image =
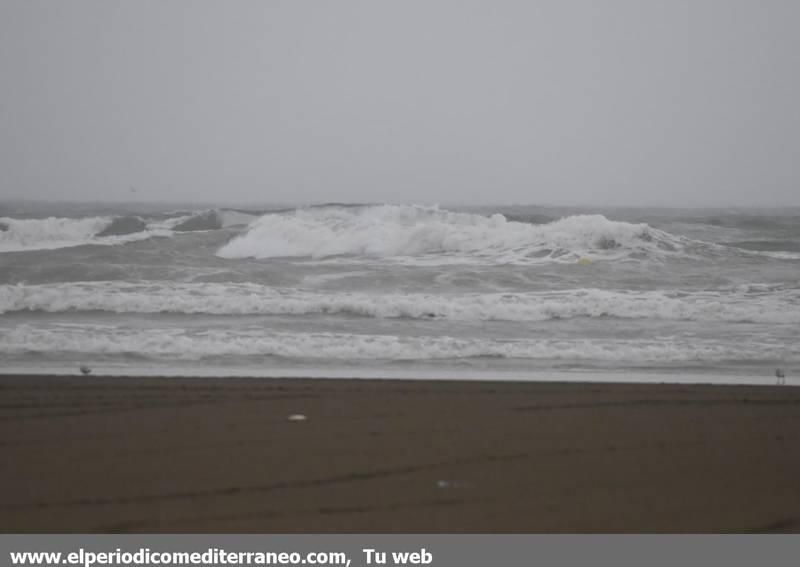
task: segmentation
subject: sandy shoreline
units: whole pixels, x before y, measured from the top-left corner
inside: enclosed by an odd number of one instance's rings
[[[0,376],[0,531],[7,532],[593,532],[800,531],[800,389],[782,387],[633,384],[609,384],[200,378],[70,378],[46,376]],[[305,414],[307,421],[288,421],[290,414]]]

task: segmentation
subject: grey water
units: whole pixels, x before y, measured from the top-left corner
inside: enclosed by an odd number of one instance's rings
[[[725,375],[769,378],[779,366],[791,376],[800,373],[800,209],[699,209],[569,208],[527,206],[439,207],[404,204],[332,204],[300,207],[0,202],[0,365],[6,368],[74,372],[79,364],[133,374],[145,367],[189,374],[199,372],[301,374],[305,368],[334,373],[397,371],[457,376],[471,372],[540,374],[548,372]]]

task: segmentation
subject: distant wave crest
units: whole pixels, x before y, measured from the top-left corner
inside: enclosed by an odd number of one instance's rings
[[[279,214],[267,214],[250,224],[247,231],[220,249],[217,254],[224,258],[259,258],[304,257],[319,259],[343,255],[388,258],[446,255],[464,259],[475,258],[497,262],[573,261],[582,256],[622,257],[636,255],[648,257],[678,252],[690,241],[643,224],[612,221],[601,215],[577,215],[540,225],[511,221],[499,213],[489,216],[449,211],[437,208],[408,205],[378,205],[359,207],[335,207],[301,209]]]
[[[0,217],[0,252],[13,252],[54,249],[86,245],[107,245],[122,244],[157,236],[172,236],[175,231],[182,232],[218,229],[245,225],[258,217],[254,215],[232,210],[212,209],[188,214],[180,214],[163,219],[149,219],[134,215],[85,217],[81,218],[57,217],[26,219]]]
[[[0,231],[0,252],[19,251],[41,249],[50,249],[81,245],[91,240],[94,236],[110,225],[113,219],[109,217],[70,218],[22,219],[3,217],[0,221],[5,230]]]

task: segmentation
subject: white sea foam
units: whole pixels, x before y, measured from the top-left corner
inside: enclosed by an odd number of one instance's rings
[[[80,245],[85,243],[111,223],[112,218],[108,217],[70,218],[18,219],[3,217],[0,222],[9,228],[4,231],[0,231],[0,252],[59,248]]]
[[[672,363],[680,362],[703,363],[746,361],[797,360],[800,347],[768,343],[751,342],[740,345],[710,340],[597,339],[504,340],[426,336],[363,335],[344,333],[282,333],[265,330],[221,330],[163,329],[72,327],[19,325],[13,328],[0,329],[0,355],[13,356],[37,354],[118,356],[123,355],[154,359],[195,360],[212,357],[243,356],[275,357],[304,360],[377,361],[414,361],[489,358],[575,362]]]
[[[177,216],[155,221],[151,221],[147,223],[147,229],[152,230],[171,230],[178,225],[190,219],[196,215],[192,214],[189,214],[187,215],[183,215]]]
[[[336,314],[378,318],[445,319],[464,321],[539,321],[585,317],[607,317],[631,319],[679,320],[800,324],[800,288],[772,289],[766,293],[744,286],[723,290],[685,292],[673,290],[619,291],[596,289],[578,289],[542,292],[510,293],[411,294],[397,293],[324,293],[272,287],[251,283],[179,283],[71,282],[56,284],[0,286],[0,314],[26,310],[50,312],[86,311],[104,311],[122,313],[171,313],[233,315],[277,315]]]
[[[740,252],[745,255],[766,257],[779,260],[800,260],[800,252],[778,251],[766,251],[744,250]]]
[[[166,229],[171,230],[189,221],[195,221],[195,226],[190,229],[194,231],[201,230],[215,230],[219,228],[226,228],[240,226],[245,226],[259,217],[255,214],[244,213],[240,211],[224,209],[206,209],[195,211],[189,214],[184,214],[148,223],[148,229]]]
[[[503,215],[495,214],[489,217],[475,214],[452,212],[433,207],[402,205],[382,205],[359,207],[332,207],[301,209],[279,214],[268,214],[251,223],[246,233],[234,239],[217,252],[223,258],[245,258],[306,257],[319,259],[342,255],[387,258],[415,257],[436,255],[463,260],[469,258],[501,263],[520,263],[558,260],[572,262],[585,255],[609,258],[637,255],[652,257],[680,251],[691,241],[653,228],[647,225],[612,221],[601,215],[581,215],[568,217],[545,225],[535,225],[507,220]]]
[[[154,236],[168,236],[172,233],[163,227],[153,227],[143,231],[125,235],[100,237],[95,236],[112,223],[113,217],[62,218],[54,217],[39,219],[19,219],[3,217],[0,222],[8,230],[0,230],[0,252],[15,252],[64,248],[89,244],[108,245],[120,244],[150,238]]]

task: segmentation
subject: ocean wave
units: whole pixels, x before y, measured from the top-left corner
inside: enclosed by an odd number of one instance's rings
[[[449,211],[437,208],[406,205],[379,205],[347,208],[337,207],[300,209],[280,214],[268,214],[251,223],[245,233],[233,239],[218,251],[218,256],[225,258],[258,258],[303,257],[319,259],[345,255],[384,258],[415,257],[430,255],[469,257],[501,263],[556,261],[574,261],[584,256],[615,258],[630,256],[655,257],[684,251],[693,241],[641,224],[613,221],[601,215],[577,215],[540,225],[511,221],[499,213],[487,216]]]
[[[753,256],[789,261],[800,260],[800,252],[779,251],[753,250],[743,250],[743,254]]]
[[[4,217],[0,221],[7,230],[0,231],[0,253],[56,249],[87,245],[118,245],[150,238],[172,236],[172,231],[146,226],[142,231],[103,232],[113,227],[118,219],[128,219],[132,217],[107,217],[61,218],[53,217],[42,219],[17,219]]]
[[[158,236],[163,237],[173,236],[174,232],[209,230],[247,225],[259,216],[233,210],[211,209],[185,214],[178,212],[175,216],[155,219],[134,215],[86,217],[82,218],[56,217],[29,219],[21,219],[9,217],[0,217],[0,252],[15,252],[54,249],[86,245],[109,245],[122,244]]]
[[[0,252],[20,251],[42,249],[51,249],[81,245],[89,241],[93,236],[109,226],[113,217],[63,218],[52,217],[43,219],[19,219],[7,217],[1,217],[0,222],[5,229],[0,232]]]
[[[21,284],[0,286],[0,314],[29,310],[46,312],[101,311],[123,313],[162,313],[228,315],[339,315],[379,318],[440,319],[463,321],[541,321],[578,318],[608,318],[800,324],[800,289],[741,285],[731,289],[686,292],[677,290],[623,291],[596,289],[577,289],[545,292],[433,294],[408,293],[323,293],[269,287],[257,284],[207,283],[175,283],[74,282],[70,283],[30,285]]]
[[[212,209],[198,212],[191,215],[179,217],[168,221],[171,229],[180,232],[215,230],[237,226],[243,226],[248,224],[259,217],[255,214],[250,214],[235,210],[223,209]]]
[[[364,335],[345,333],[285,333],[251,330],[129,329],[101,326],[34,327],[28,324],[11,329],[0,329],[0,355],[9,356],[40,354],[67,356],[129,356],[152,359],[195,360],[216,357],[275,357],[304,360],[373,361],[419,361],[488,358],[582,362],[658,363],[785,360],[798,358],[798,347],[754,342],[742,345],[706,340],[589,339],[505,340],[427,336]]]

